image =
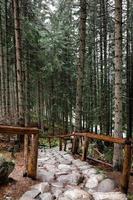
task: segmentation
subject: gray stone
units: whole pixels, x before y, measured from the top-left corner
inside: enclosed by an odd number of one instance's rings
[[[81,182],[83,181],[80,181],[84,178],[78,173],[71,173],[73,174],[63,175],[59,177],[58,177],[57,181],[58,181],[64,184],[68,184],[77,185]]]
[[[0,183],[1,183],[5,182],[8,178],[8,177],[14,169],[15,165],[15,163],[11,161],[6,160],[3,156],[0,156]]]
[[[93,196],[95,200],[108,200],[106,199],[111,200],[127,200],[127,199],[126,195],[119,192],[110,192],[104,193],[100,192],[97,192],[93,193]]]
[[[90,176],[93,174],[96,174],[97,172],[97,170],[93,168],[89,168],[91,169],[87,169],[82,171],[83,175]]]
[[[69,154],[65,154],[67,155],[63,155],[64,158],[69,160],[72,161],[74,160],[73,156]]]
[[[44,163],[51,158],[47,157],[42,157],[44,158],[40,157],[42,158],[38,158],[38,162],[43,162]]]
[[[60,189],[56,188],[52,188],[52,193],[55,199],[56,198],[57,199],[60,195],[61,197],[61,195],[63,191]]]
[[[59,182],[54,182],[50,184],[53,185],[51,186],[58,188],[63,188],[63,184]]]
[[[62,164],[71,165],[72,163],[72,161],[64,159],[60,160],[61,165]]]
[[[26,196],[24,196],[19,199],[20,200],[35,200],[33,198]]]
[[[116,182],[115,184],[114,180],[108,178],[103,180],[99,183],[97,191],[100,192],[112,192],[116,187]]]
[[[89,189],[96,188],[98,185],[98,181],[96,177],[91,177],[93,178],[89,178],[86,183],[85,187]]]
[[[63,196],[61,196],[57,199],[60,200],[72,200],[70,198]]]
[[[72,162],[75,166],[80,167],[78,166],[82,166],[86,164],[87,163],[82,161],[79,159],[75,159],[77,160],[73,160]]]
[[[42,193],[47,192],[49,192],[50,188],[49,184],[47,182],[43,182],[38,184],[37,184],[31,187],[32,189],[36,189]]]
[[[55,177],[55,174],[51,172],[49,172],[45,170],[39,170],[37,174],[37,179],[41,180],[41,181],[50,183],[50,182],[54,181]]]
[[[40,194],[40,191],[35,189],[28,191],[23,194],[23,196],[18,200],[32,200]]]
[[[99,183],[101,181],[105,178],[103,174],[94,174],[96,175],[92,175],[95,176],[97,179]],[[90,176],[91,178],[91,175]]]
[[[70,172],[55,172],[55,176],[58,177],[62,175],[66,175]]]
[[[54,172],[58,171],[57,167],[55,165],[51,164],[44,164],[43,167],[44,168],[49,171],[53,171],[51,172],[55,171]]]
[[[67,190],[64,194],[64,196],[69,198],[73,200],[94,200],[94,198],[92,197],[93,196],[83,190],[79,189],[74,189],[72,190]]]
[[[71,166],[69,165],[63,164],[59,164],[58,167],[58,169],[62,171],[69,172],[71,171]]]
[[[77,167],[82,171],[84,170],[88,170],[92,167],[89,165],[85,165]]]
[[[40,200],[54,200],[54,198],[51,193],[44,193],[39,196],[40,198]]]

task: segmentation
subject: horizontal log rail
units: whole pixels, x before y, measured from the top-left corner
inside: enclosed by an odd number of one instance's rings
[[[0,125],[0,133],[5,134],[29,134],[27,135],[34,134],[38,134],[39,133],[39,129],[37,128],[32,128],[24,127],[20,127],[8,126]]]
[[[8,126],[0,125],[0,134],[4,134],[13,135],[11,134],[23,135],[25,136],[24,145],[24,175],[30,177],[34,179],[36,179],[37,171],[37,167],[38,149],[38,142],[39,130],[38,128],[20,127]]]
[[[104,141],[109,142],[120,144],[122,144],[126,143],[126,139],[122,138],[116,138],[109,136],[99,134],[91,133],[74,133],[75,136],[83,137],[87,137],[88,138],[100,140]]]
[[[132,149],[131,145],[133,142],[133,140],[131,138],[127,139],[121,138],[116,138],[109,136],[96,134],[94,133],[74,133],[74,136],[73,147],[72,151],[74,155],[76,153],[78,149],[79,139],[77,138],[82,137],[84,137],[85,138],[83,150],[82,156],[82,160],[86,160],[87,156],[88,148],[89,144],[89,140],[92,139],[100,140],[108,142],[115,143],[122,145],[123,143],[124,149],[124,158],[122,174],[121,179],[120,185],[121,189],[122,192],[127,194],[128,190],[128,187],[130,175],[132,155]]]

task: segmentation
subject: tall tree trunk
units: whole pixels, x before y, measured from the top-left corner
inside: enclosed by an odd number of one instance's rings
[[[127,44],[126,48],[127,58],[126,56],[127,64],[126,62],[127,66],[127,103],[126,101],[127,105],[127,138],[131,138],[132,137],[133,115],[133,60],[132,62],[133,56],[133,45],[132,31],[133,28],[131,28],[132,26],[132,22],[130,20],[130,15],[131,1],[129,0],[127,0]],[[132,48],[129,47],[131,46]],[[131,10],[132,12],[132,9]]]
[[[78,71],[77,80],[77,84],[76,101],[76,108],[75,125],[75,130],[77,131],[81,131],[82,127],[82,121],[81,123],[82,115],[82,102],[83,86],[84,74],[85,56],[85,49],[86,31],[86,0],[80,0],[80,32],[80,40],[79,57]]]
[[[18,100],[18,113],[19,121],[19,125],[24,125],[24,107],[23,102],[24,104],[23,91],[23,87],[22,70],[22,56],[21,52],[22,48],[21,41],[21,31],[20,16],[20,0],[13,0],[13,8],[14,20],[15,36],[15,45],[16,61],[17,78],[17,84]]]
[[[7,71],[7,112],[9,120],[10,120],[11,115],[10,108],[10,81],[9,76],[10,72],[9,61],[9,51],[8,36],[9,36],[8,33],[9,26],[8,25],[8,11],[7,13],[8,9],[8,0],[5,0],[5,17],[6,21],[5,19],[6,25],[6,37],[5,35],[6,41],[6,57]]]
[[[4,49],[4,41],[3,30],[4,32],[3,27],[2,13],[2,9],[0,6],[0,68],[1,72],[0,70],[1,76],[1,98],[2,104],[1,102],[2,106],[2,117],[5,117],[6,115],[6,92],[5,77],[6,77],[5,74],[5,62],[4,58],[5,60]]]
[[[115,126],[114,124],[115,137],[122,137],[122,73],[121,75],[122,67],[122,0],[115,0]],[[114,144],[113,164],[114,169],[117,170],[121,170],[122,168],[122,146],[117,144]]]
[[[83,87],[84,75],[85,57],[86,38],[86,0],[80,0],[80,25],[79,29],[80,35],[80,39],[79,56],[79,62],[78,67],[77,82],[76,99],[76,103],[75,120],[75,131],[80,132],[82,128],[82,103]],[[78,141],[77,143],[77,147],[75,149],[77,152],[78,148]]]

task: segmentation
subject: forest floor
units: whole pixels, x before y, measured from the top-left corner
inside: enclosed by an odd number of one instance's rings
[[[24,170],[23,166],[24,162],[23,157],[23,151],[21,150],[20,152],[15,154],[15,161],[16,163],[15,168],[11,175],[10,176],[10,180],[8,184],[4,185],[0,185],[0,200],[19,200],[23,193],[27,191],[30,186],[31,186],[39,182],[40,181],[31,180],[33,179],[23,177],[23,170]],[[121,174],[117,172],[113,172],[111,168],[104,165],[98,164],[91,161],[90,160],[90,164],[92,164],[101,169],[105,171],[108,177],[113,178],[118,184],[119,186]],[[133,196],[133,176],[130,177],[129,190],[129,194],[132,194]],[[5,155],[7,158],[11,158],[11,153],[7,152],[6,151]],[[2,146],[1,142],[0,144],[0,148]],[[133,198],[128,198],[131,200],[133,199]]]

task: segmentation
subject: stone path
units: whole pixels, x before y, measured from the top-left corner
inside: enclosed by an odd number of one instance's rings
[[[41,183],[31,187],[30,190],[24,193],[20,200],[55,200],[53,199],[62,200],[125,200],[127,199],[125,195],[119,192],[115,192],[116,186],[115,182],[112,180],[107,178],[103,173],[87,163],[88,162],[83,162],[78,159],[74,159],[73,156],[66,152],[62,151],[58,151],[58,148],[52,148],[54,149],[39,150],[38,167],[38,179],[40,179]]]

